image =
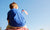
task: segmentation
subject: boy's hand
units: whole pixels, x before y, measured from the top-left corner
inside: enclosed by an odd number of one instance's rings
[[[24,11],[26,15],[28,15],[27,11]]]
[[[27,11],[23,10],[22,11],[23,13],[24,11],[26,15],[28,15]]]

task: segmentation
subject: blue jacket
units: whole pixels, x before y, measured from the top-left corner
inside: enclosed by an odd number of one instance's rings
[[[8,13],[7,20],[9,20],[9,25],[15,27],[23,27],[26,23],[26,22],[22,14],[16,9],[11,9]]]

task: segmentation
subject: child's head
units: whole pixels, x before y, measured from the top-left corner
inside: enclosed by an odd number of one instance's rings
[[[18,9],[18,5],[14,2],[9,5],[10,7],[10,9],[14,9],[12,8]]]

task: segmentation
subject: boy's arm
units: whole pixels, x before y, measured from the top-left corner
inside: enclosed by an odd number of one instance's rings
[[[9,24],[9,14],[7,14],[7,20]]]
[[[22,11],[23,13],[24,11],[26,15],[28,15],[27,11],[23,10]]]

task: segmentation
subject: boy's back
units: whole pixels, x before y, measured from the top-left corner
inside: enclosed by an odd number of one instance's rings
[[[9,25],[15,27],[23,27],[24,26],[26,22],[22,14],[16,9],[11,9],[8,13],[7,21],[8,19],[9,21]]]

